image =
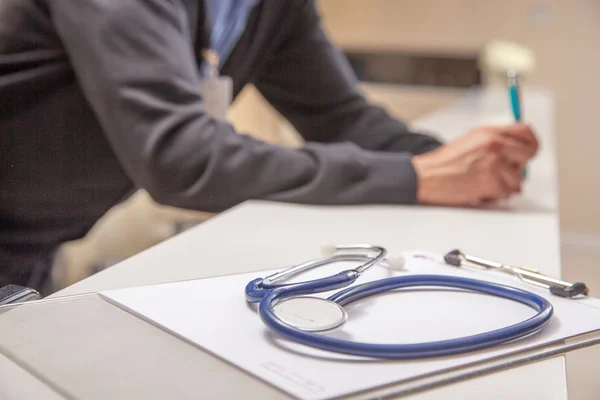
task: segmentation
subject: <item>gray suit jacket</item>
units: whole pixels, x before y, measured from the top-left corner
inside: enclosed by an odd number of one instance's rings
[[[5,0],[0,3],[0,210],[0,261],[34,254],[85,234],[101,215],[135,187],[145,188],[159,203],[207,211],[221,211],[251,198],[315,204],[415,203],[417,181],[410,157],[436,148],[440,143],[432,137],[412,132],[401,122],[390,117],[385,110],[368,103],[356,87],[357,80],[342,54],[331,44],[323,30],[313,0],[263,0],[251,13],[245,32],[221,71],[234,79],[234,98],[248,82],[254,84],[269,102],[294,125],[308,143],[300,149],[289,149],[267,144],[237,133],[232,126],[209,117],[198,85],[200,52],[209,41],[202,0]]]

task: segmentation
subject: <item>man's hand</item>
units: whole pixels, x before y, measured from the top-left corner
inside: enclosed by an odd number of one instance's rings
[[[418,178],[417,201],[422,204],[457,206],[474,206],[486,201],[502,199],[521,191],[521,170],[538,151],[538,142],[531,128],[525,124],[513,124],[515,125],[481,127],[475,128],[460,138],[441,147],[434,151],[413,157],[413,162]]]

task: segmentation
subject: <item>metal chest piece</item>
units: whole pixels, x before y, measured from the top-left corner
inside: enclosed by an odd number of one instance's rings
[[[284,323],[296,329],[308,332],[325,332],[333,330],[343,325],[347,320],[348,316],[343,307],[338,304],[326,299],[306,296],[307,297],[295,297],[279,302],[273,309],[275,315]]]

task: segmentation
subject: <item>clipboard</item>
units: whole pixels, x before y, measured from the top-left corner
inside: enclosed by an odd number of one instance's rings
[[[555,307],[555,316],[546,329],[537,335],[496,348],[473,353],[431,360],[400,361],[362,360],[345,356],[328,354],[271,337],[254,310],[244,302],[243,289],[248,281],[277,271],[245,274],[102,292],[101,296],[113,304],[157,326],[173,335],[230,363],[296,398],[317,400],[330,399],[354,399],[405,395],[502,369],[559,355],[569,351],[600,343],[600,300],[591,297],[580,300],[559,298],[550,294],[547,289],[531,287],[503,274],[469,270],[456,270],[444,265],[440,256],[429,254],[425,257],[412,257],[425,254],[421,252],[406,252],[408,270],[398,273],[382,268],[377,272],[364,275],[365,280],[373,280],[400,273],[425,273],[459,275],[515,286],[548,297]],[[382,325],[369,331],[368,325],[385,324],[385,312],[377,317],[377,307],[387,307],[407,296],[419,295],[438,303],[457,304],[456,294],[464,300],[473,294],[434,292],[425,291],[421,293],[399,294],[365,301],[376,305],[357,304],[355,309],[348,309],[350,320],[359,319],[358,325],[349,327],[351,335],[358,340],[374,335],[373,342],[387,339],[375,333],[388,332],[390,328]],[[486,331],[496,322],[501,325],[508,321],[492,319],[510,318],[525,310],[518,310],[519,306],[504,304],[499,308],[494,306],[491,298],[478,297],[474,303],[472,297],[464,303],[464,313],[476,317],[470,329],[480,327]],[[413,305],[412,316],[433,311],[432,304],[404,302],[402,306]],[[465,325],[466,319],[454,324],[447,324],[445,329],[437,329],[444,334],[464,336],[466,332],[462,328],[452,331],[452,327]],[[301,280],[310,279],[332,272],[320,270],[303,275]],[[412,331],[412,339],[427,336],[432,330],[429,324],[428,331]],[[462,315],[460,309],[454,317]],[[342,331],[333,334],[349,334]]]

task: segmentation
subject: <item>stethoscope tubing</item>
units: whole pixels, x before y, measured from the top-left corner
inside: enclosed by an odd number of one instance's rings
[[[297,329],[282,322],[274,313],[273,308],[279,302],[287,298],[334,290],[352,284],[360,275],[351,269],[329,277],[296,284],[283,285],[268,289],[260,287],[260,279],[250,282],[246,288],[247,301],[259,302],[259,315],[263,322],[279,336],[298,343],[328,351],[357,356],[388,359],[416,359],[451,355],[483,349],[513,341],[541,330],[551,320],[553,308],[550,302],[541,296],[516,288],[475,279],[442,275],[408,275],[387,278],[346,288],[328,298],[342,306],[366,297],[393,290],[420,287],[438,287],[462,289],[491,295],[519,302],[532,308],[537,311],[536,315],[518,323],[491,331],[459,338],[423,343],[397,344],[380,344],[350,341]]]

